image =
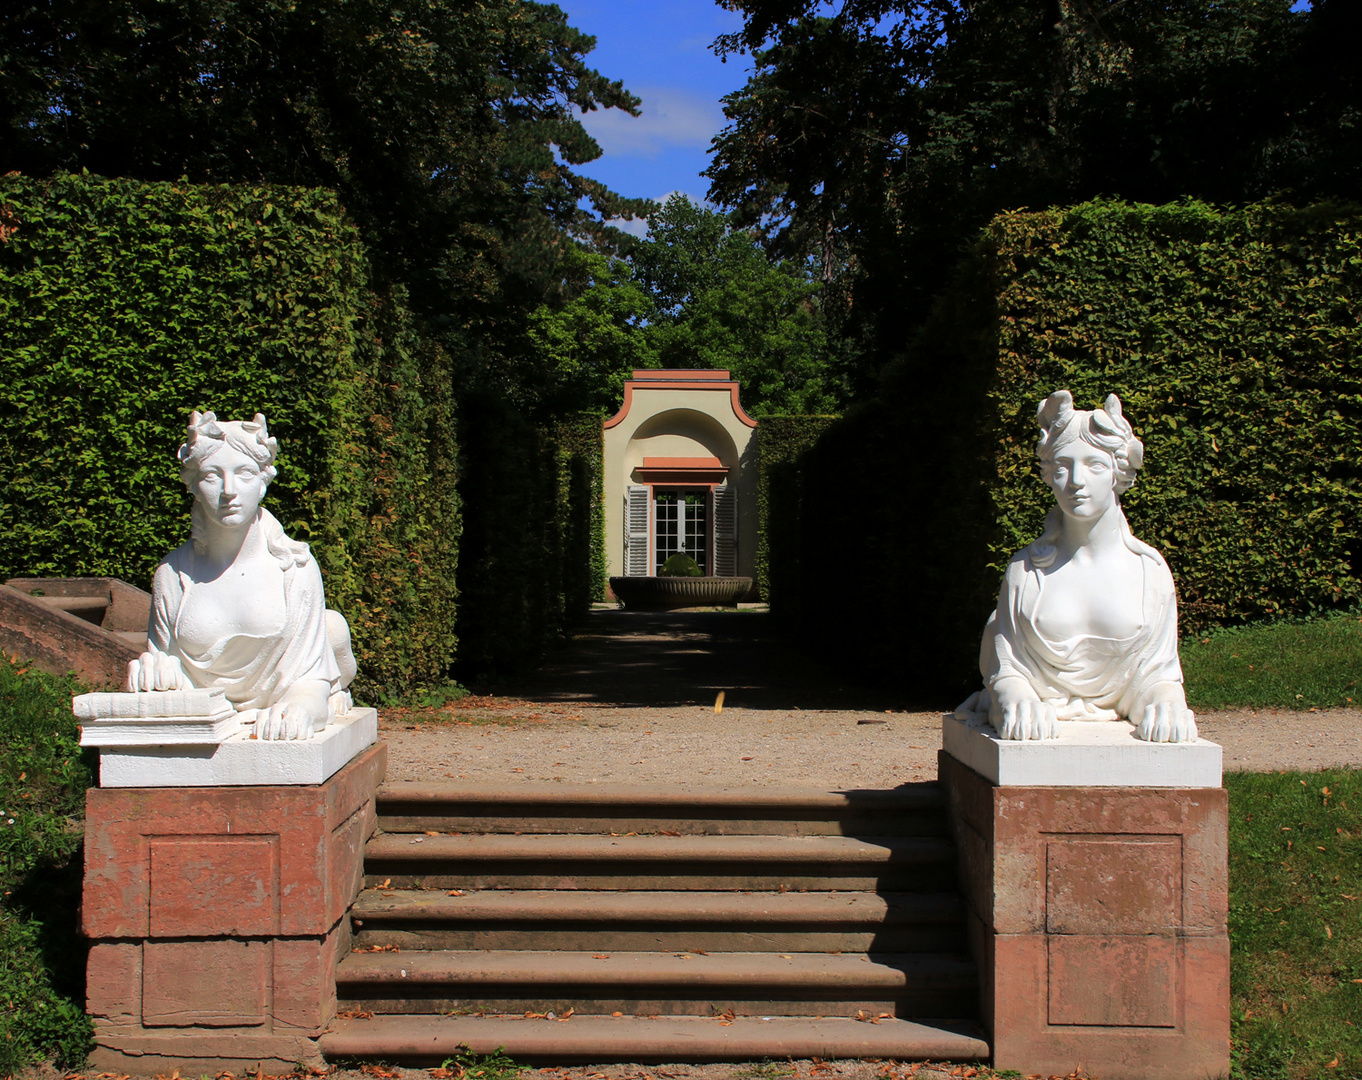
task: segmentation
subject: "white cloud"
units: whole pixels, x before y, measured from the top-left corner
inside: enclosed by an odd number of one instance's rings
[[[605,223],[618,229],[627,234],[642,239],[647,235],[648,223],[645,218],[626,219],[622,218],[607,219]]]
[[[718,101],[674,87],[653,86],[636,89],[642,99],[641,116],[632,117],[618,109],[597,110],[582,116],[582,123],[607,154],[628,157],[655,158],[668,147],[708,147],[712,138],[724,126],[724,118]]]

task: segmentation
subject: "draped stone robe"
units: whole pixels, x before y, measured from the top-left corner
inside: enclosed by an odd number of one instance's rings
[[[327,632],[323,585],[320,572],[306,545],[287,540],[278,521],[262,508],[245,544],[268,547],[267,536],[276,530],[284,545],[284,558],[271,549],[267,556],[281,593],[262,596],[256,625],[209,640],[196,631],[192,608],[200,579],[192,540],[171,552],[159,564],[153,581],[153,604],[148,634],[152,648],[178,658],[186,676],[198,688],[221,688],[237,711],[268,710],[294,685],[307,679],[328,682],[331,696],[341,691],[341,675]],[[256,719],[248,714],[243,721]]]
[[[1048,640],[1037,627],[1038,615],[1045,603],[1045,569],[1035,563],[1041,549],[1034,543],[1013,556],[1007,569],[995,611],[986,625],[981,645],[980,666],[986,688],[963,704],[955,715],[988,721],[993,688],[999,680],[1015,676],[1028,681],[1042,701],[1053,705],[1060,720],[1106,720],[1138,718],[1154,687],[1161,683],[1183,683],[1178,655],[1176,597],[1172,575],[1159,553],[1133,536],[1122,521],[1122,539],[1126,547],[1140,557],[1143,570],[1141,629],[1125,640],[1082,634],[1066,640]]]

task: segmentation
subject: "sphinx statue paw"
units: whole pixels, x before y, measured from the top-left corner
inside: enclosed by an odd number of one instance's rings
[[[193,685],[185,674],[178,657],[154,649],[143,653],[135,660],[129,661],[125,686],[127,693],[181,690],[191,689]]]
[[[314,719],[309,710],[299,703],[286,701],[273,705],[258,724],[257,737],[263,740],[302,740],[311,738],[314,732]]]
[[[1147,705],[1136,728],[1136,737],[1144,741],[1167,743],[1193,742],[1199,737],[1193,712],[1179,702],[1161,702]]]
[[[1006,704],[1002,710],[1001,721],[997,728],[999,737],[1006,740],[1042,740],[1058,738],[1058,723],[1055,706],[1036,700]]]

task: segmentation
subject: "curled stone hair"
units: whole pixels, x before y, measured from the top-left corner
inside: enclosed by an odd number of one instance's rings
[[[202,463],[225,444],[251,457],[261,469],[268,485],[278,473],[273,463],[277,455],[277,440],[269,435],[264,414],[256,413],[252,421],[218,421],[214,412],[193,411],[187,426],[186,440],[179,448],[177,457],[181,465],[181,479],[190,491],[201,474]]]
[[[1143,462],[1143,443],[1134,435],[1132,426],[1123,416],[1121,403],[1115,394],[1108,395],[1102,408],[1091,411],[1074,409],[1072,394],[1067,390],[1058,390],[1037,405],[1037,421],[1042,430],[1036,451],[1044,479],[1049,483],[1053,476],[1055,456],[1062,447],[1076,440],[1081,440],[1110,454],[1115,466],[1115,491],[1119,495],[1130,489]]]
[[[177,457],[181,465],[181,479],[191,494],[202,473],[203,462],[224,446],[230,446],[252,459],[259,466],[267,486],[276,476],[277,439],[269,435],[264,415],[257,412],[251,421],[218,421],[214,413],[193,411],[187,426],[186,441],[179,448]],[[291,540],[272,516],[261,509],[260,514],[267,548],[285,571],[297,566],[306,565],[311,556],[306,542]],[[205,531],[207,527],[202,506],[196,497],[191,513],[191,536],[196,554],[206,553]]]
[[[1133,428],[1123,415],[1121,404],[1116,394],[1108,395],[1102,408],[1090,411],[1074,409],[1072,394],[1066,389],[1052,393],[1037,405],[1037,422],[1042,431],[1036,450],[1042,476],[1048,484],[1052,482],[1055,468],[1054,459],[1061,448],[1078,439],[1111,455],[1114,467],[1114,489],[1118,497],[1130,489],[1143,462],[1143,443],[1133,434]],[[1062,528],[1062,512],[1056,505],[1047,514],[1041,536],[1030,547],[1030,562],[1042,568],[1052,565],[1057,555],[1057,544]],[[1122,530],[1129,532],[1122,515]]]

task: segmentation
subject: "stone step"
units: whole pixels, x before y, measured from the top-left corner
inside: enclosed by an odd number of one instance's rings
[[[112,603],[106,589],[102,594],[82,596],[36,596],[30,597],[34,602],[48,610],[63,611],[81,618],[98,626]]]
[[[972,961],[958,954],[883,954],[644,952],[593,953],[562,951],[483,950],[477,951],[351,952],[337,967],[337,991],[343,1008],[380,1013],[557,1013],[652,1015],[710,1015],[730,1011],[740,1015],[843,1015],[960,1016],[972,1013],[978,974]]]
[[[859,892],[780,893],[533,890],[471,891],[449,896],[442,890],[365,891],[352,909],[356,947],[394,946],[405,951],[429,949],[507,949],[600,951],[817,952],[963,952],[963,905],[957,893],[886,894]]]
[[[648,1018],[575,1015],[566,1021],[504,1017],[382,1016],[335,1020],[320,1042],[327,1060],[378,1060],[409,1065],[436,1065],[467,1048],[482,1056],[502,1049],[518,1062],[537,1064],[603,1063],[617,1061],[645,1063],[774,1060],[790,1058],[870,1058],[903,1060],[970,1061],[988,1058],[989,1048],[973,1022],[914,1022],[892,1019],[870,1023],[841,1018],[737,1017],[730,1021],[711,1018],[663,1016]]]
[[[954,879],[955,847],[947,840],[934,837],[882,837],[871,840],[840,836],[657,836],[541,834],[527,835],[420,835],[396,833],[374,836],[365,848],[366,885],[455,889],[616,889],[656,891],[661,881],[671,890],[844,891],[936,891]]]
[[[831,792],[803,788],[743,789],[667,788],[615,785],[605,789],[595,785],[466,785],[403,783],[381,787],[377,801],[380,827],[386,832],[519,833],[670,833],[710,835],[946,835],[945,797],[936,783],[911,784],[896,789]]]

